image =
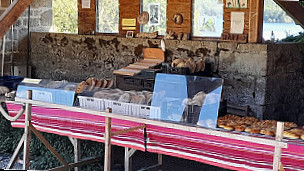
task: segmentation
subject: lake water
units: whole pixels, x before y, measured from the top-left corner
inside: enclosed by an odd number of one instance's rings
[[[286,38],[287,35],[296,35],[300,32],[303,32],[304,30],[301,26],[297,25],[296,25],[293,23],[263,23],[263,36],[264,40],[270,40],[271,35],[271,31],[275,32],[274,33],[275,39],[281,39]]]

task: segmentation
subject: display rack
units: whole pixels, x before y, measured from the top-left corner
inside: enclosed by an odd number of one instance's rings
[[[273,170],[277,171],[280,167],[281,163],[281,158],[282,148],[287,148],[288,146],[287,142],[282,142],[283,124],[282,122],[278,122],[277,129],[277,135],[276,140],[254,137],[243,135],[232,134],[227,132],[195,126],[181,125],[181,124],[166,122],[158,120],[154,120],[132,117],[132,116],[113,114],[110,109],[106,112],[97,111],[75,107],[55,104],[31,100],[31,91],[28,91],[28,99],[16,98],[15,101],[6,101],[6,103],[19,104],[25,104],[25,132],[15,152],[17,155],[20,150],[23,143],[24,145],[24,163],[23,168],[28,170],[29,164],[29,151],[30,135],[29,130],[32,130],[45,145],[51,147],[46,140],[45,140],[31,123],[31,113],[32,105],[37,106],[59,109],[63,109],[67,111],[71,111],[91,114],[92,115],[103,116],[106,118],[105,133],[105,143],[104,170],[110,171],[111,155],[111,140],[114,135],[122,134],[142,128],[147,124],[157,126],[161,125],[162,127],[167,128],[196,133],[204,134],[238,140],[265,145],[274,146],[275,150],[273,158]],[[136,122],[141,124],[141,126],[134,127],[116,132],[111,132],[111,120],[112,118],[129,121]],[[84,164],[87,164],[87,162],[83,162],[70,164],[66,163],[56,152],[55,150],[49,148],[53,153],[61,162],[63,166],[56,169],[63,170],[69,168],[77,167]],[[127,162],[134,152],[128,148],[126,148],[126,154],[125,161]],[[161,164],[161,157],[159,157],[158,165]],[[98,159],[92,159],[88,162],[96,161]],[[3,115],[8,115],[2,111],[4,110],[0,110]],[[24,109],[21,109],[20,113],[23,113]],[[124,170],[130,170],[127,166]],[[73,144],[78,144],[74,142]],[[76,148],[78,146],[73,146]]]

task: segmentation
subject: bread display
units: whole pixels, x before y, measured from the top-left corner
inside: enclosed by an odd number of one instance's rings
[[[180,58],[173,60],[171,64],[172,67],[176,67],[178,68],[185,67],[189,68],[190,73],[193,73],[203,71],[205,70],[205,59],[200,59],[196,61],[192,58],[187,58],[185,59]]]
[[[257,118],[253,117],[242,117],[235,115],[229,114],[218,118],[217,123],[218,127],[224,129],[233,131],[234,130],[240,132],[246,132],[254,134],[260,134],[270,136],[275,136],[276,134],[277,121],[275,120],[265,120],[259,121]],[[300,139],[298,138],[304,139],[304,127],[299,128],[297,124],[292,122],[284,122],[284,128],[283,137],[291,139]]]
[[[76,91],[76,93],[82,93],[84,91],[96,91],[103,88],[112,88],[114,84],[114,81],[110,79],[106,80],[107,79],[96,79],[92,77],[90,79],[89,77],[86,81],[82,81],[82,82],[78,84]]]

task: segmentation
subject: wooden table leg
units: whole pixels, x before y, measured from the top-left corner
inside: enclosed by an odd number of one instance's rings
[[[111,163],[111,119],[110,117],[106,117],[105,128],[105,152],[104,167],[104,171],[110,171]]]
[[[30,130],[29,128],[31,120],[32,105],[28,103],[26,103],[25,120],[24,137],[25,135],[24,144],[23,161],[23,170],[28,170],[29,168],[30,162],[29,162],[30,144]],[[28,90],[27,93],[27,99],[32,99],[32,91]]]
[[[280,169],[281,157],[282,152],[282,148],[280,147],[275,146],[275,149],[273,161],[273,171],[278,171]],[[282,141],[283,137],[284,123],[285,122],[277,122],[276,139],[276,141]]]

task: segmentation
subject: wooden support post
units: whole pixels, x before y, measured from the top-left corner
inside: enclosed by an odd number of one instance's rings
[[[110,117],[106,117],[105,126],[105,150],[104,167],[104,171],[110,171],[111,165],[111,119]],[[107,109],[107,112],[110,113],[113,111],[111,109]]]
[[[161,165],[163,164],[163,155],[162,154],[158,154],[158,164]]]
[[[275,146],[275,149],[273,161],[273,171],[278,171],[280,169],[281,161],[282,148],[277,146]],[[277,122],[276,139],[276,141],[282,141],[283,137],[284,126],[284,122]]]
[[[24,138],[24,145],[23,162],[23,170],[28,170],[29,168],[30,162],[29,162],[30,144],[30,130],[29,128],[31,120],[32,104],[28,103],[26,103],[25,117],[25,121]],[[27,99],[31,100],[32,98],[32,92],[33,91],[29,90],[27,92]]]
[[[29,128],[39,139],[51,152],[64,166],[68,166],[68,164],[60,155],[43,136],[30,122],[29,127]]]
[[[14,165],[17,159],[19,153],[20,153],[22,145],[23,145],[25,137],[25,134],[23,134],[21,140],[20,140],[18,145],[13,154],[8,164],[6,169],[12,169],[12,168]]]
[[[125,158],[124,165],[125,171],[131,171],[132,169],[132,157],[133,155],[136,151],[137,150],[133,149],[125,147]]]
[[[250,0],[249,11],[249,31],[248,42],[251,43],[260,43],[262,42],[263,30],[263,26],[264,0]]]
[[[75,138],[69,137],[68,137],[72,144],[73,144],[74,150],[74,162],[77,163],[79,162],[81,158],[80,149],[80,140]],[[78,167],[75,167],[74,170],[77,171],[78,171]]]

